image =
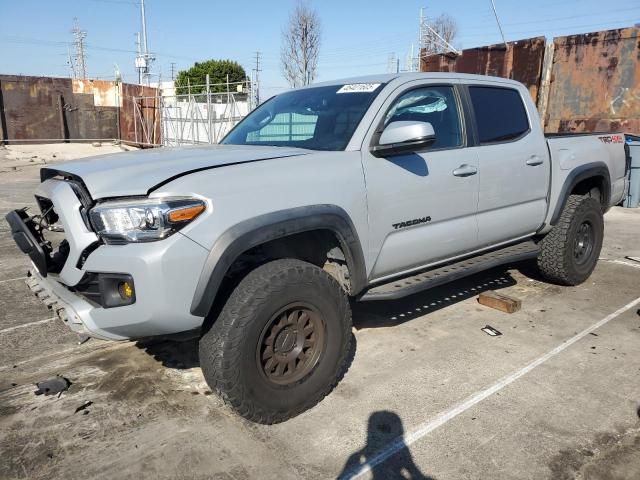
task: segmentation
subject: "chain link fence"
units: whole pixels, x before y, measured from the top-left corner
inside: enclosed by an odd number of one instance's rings
[[[196,85],[190,85],[181,88],[180,93],[173,89],[164,89],[154,97],[133,97],[132,106],[135,120],[134,135],[137,143],[158,146],[176,146],[194,144],[216,144],[243,118],[253,109],[251,83],[247,81],[232,83]],[[186,89],[187,93],[181,93]]]

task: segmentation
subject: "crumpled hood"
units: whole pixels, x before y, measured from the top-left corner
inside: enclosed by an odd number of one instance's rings
[[[224,166],[270,159],[304,155],[311,153],[307,150],[295,148],[264,146],[219,145],[161,148],[104,155],[82,160],[69,162],[50,168],[43,168],[41,175],[43,179],[66,174],[80,178],[94,200],[110,197],[137,195],[145,195],[158,186],[180,176],[199,171]]]

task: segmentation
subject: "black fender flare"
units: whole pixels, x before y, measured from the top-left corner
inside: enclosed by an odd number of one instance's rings
[[[581,165],[571,171],[565,180],[562,187],[552,216],[550,222],[551,225],[556,225],[572,191],[579,183],[590,178],[599,177],[603,178],[603,191],[601,192],[603,203],[603,210],[608,209],[610,204],[611,186],[610,174],[607,165],[603,162],[594,162]]]
[[[351,276],[351,294],[355,295],[366,287],[366,270],[363,252],[355,227],[346,211],[335,205],[323,204],[300,207],[268,213],[241,222],[226,230],[215,242],[209,253],[198,282],[190,310],[193,315],[204,317],[208,314],[214,302],[217,292],[228,269],[241,254],[249,249],[269,241],[295,234],[315,230],[330,230],[337,236],[344,254]]]

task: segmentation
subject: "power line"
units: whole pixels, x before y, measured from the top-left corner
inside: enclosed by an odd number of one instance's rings
[[[629,23],[628,18],[623,20],[614,20],[603,23],[587,24],[553,28],[552,31],[565,31],[569,30],[574,31],[573,34],[579,34],[582,32],[575,32],[575,30],[586,28],[602,28],[606,27],[609,29],[625,28]],[[543,28],[532,30],[510,32],[510,36],[517,35],[542,34],[545,29]],[[480,34],[464,35],[460,38],[470,39],[468,38],[478,38],[480,37],[487,38],[486,32],[485,34]],[[613,24],[619,24],[621,23],[625,24],[625,25],[614,27]]]
[[[91,1],[101,3],[119,4],[123,4],[135,6],[138,6],[140,2],[135,1],[131,0],[89,0]]]
[[[587,18],[591,17],[603,20],[601,17],[607,15],[618,14],[626,12],[636,11],[640,14],[640,7],[634,7],[626,9],[618,9],[597,15],[591,14],[586,14],[566,16],[561,17],[547,16],[542,17],[538,20],[534,20],[518,22],[503,23],[503,27],[521,26],[526,25],[547,24],[551,22],[570,20],[580,18]],[[465,31],[486,31],[486,27],[482,27],[478,26],[478,27],[465,28]]]
[[[46,40],[24,37],[14,36],[0,36],[0,38],[5,43],[48,46],[56,47],[59,46],[66,47],[70,42]],[[94,51],[100,51],[122,53],[132,53],[137,54],[138,50],[125,49],[100,46],[89,43],[84,43],[85,50]],[[175,55],[162,52],[158,52],[156,53],[165,57],[193,61],[198,61],[199,58],[180,55]]]

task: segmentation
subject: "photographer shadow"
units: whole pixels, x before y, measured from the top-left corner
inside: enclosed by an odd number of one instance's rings
[[[361,449],[353,453],[348,459],[342,471],[337,478],[341,480],[347,480],[358,476],[366,470],[370,471],[373,480],[390,480],[397,479],[420,480],[436,480],[435,478],[424,474],[416,465],[410,451],[403,438],[404,430],[401,418],[395,413],[390,411],[376,411],[369,415],[366,445]]]

